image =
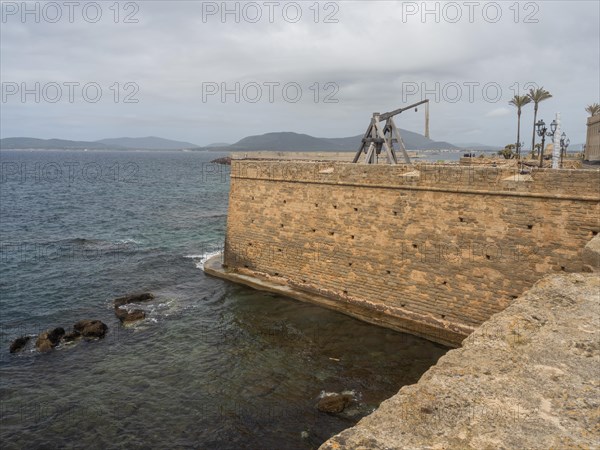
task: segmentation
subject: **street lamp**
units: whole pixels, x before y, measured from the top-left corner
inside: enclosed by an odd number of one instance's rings
[[[543,166],[543,158],[545,143],[545,136],[553,136],[556,131],[557,125],[556,120],[553,120],[550,126],[551,131],[547,132],[547,128],[545,123],[541,118],[536,124],[537,132],[538,136],[542,137],[542,140],[540,152],[540,158],[539,167],[542,168]]]
[[[566,156],[567,149],[570,144],[570,140],[571,139],[567,138],[565,131],[561,135],[560,143],[561,151],[561,158],[560,163],[561,169],[563,166],[563,156]]]

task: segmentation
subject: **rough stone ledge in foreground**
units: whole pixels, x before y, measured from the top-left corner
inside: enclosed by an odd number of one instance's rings
[[[553,275],[543,279],[505,310],[493,316],[465,340],[462,348],[451,350],[426,372],[417,384],[403,387],[399,393],[382,403],[378,410],[363,419],[356,425],[335,436],[321,446],[321,450],[338,449],[537,449],[598,448],[600,444],[600,325],[600,277],[596,274]]]
[[[600,235],[598,235],[589,242],[587,244],[583,250],[582,254],[582,258],[584,265],[585,271],[590,272],[596,272],[600,271]]]

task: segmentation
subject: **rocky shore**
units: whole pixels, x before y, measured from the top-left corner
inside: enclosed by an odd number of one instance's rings
[[[103,338],[108,330],[108,326],[100,320],[95,320],[85,319],[77,322],[73,325],[72,331],[66,332],[64,328],[58,327],[41,332],[38,336],[35,342],[35,349],[40,352],[44,353],[50,351],[62,343],[67,343],[75,341],[81,338],[91,340]],[[31,337],[25,335],[17,338],[12,341],[9,349],[10,353],[17,353],[24,350],[30,341]]]
[[[48,352],[62,343],[70,343],[80,339],[91,340],[100,339],[104,337],[108,329],[107,325],[99,320],[84,319],[75,323],[72,330],[67,333],[63,327],[56,327],[39,333],[35,342],[35,350],[42,353]],[[113,305],[115,314],[122,324],[126,324],[145,319],[146,315],[145,311],[136,307],[136,305],[147,302],[156,298],[151,292],[143,292],[126,295],[113,300]],[[25,350],[30,345],[32,335],[24,335],[14,339],[10,344],[9,353],[18,353]]]

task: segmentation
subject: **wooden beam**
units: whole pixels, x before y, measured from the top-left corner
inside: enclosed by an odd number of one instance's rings
[[[379,115],[381,121],[386,120],[389,118],[401,113],[402,112],[413,108],[425,103],[429,103],[429,99],[426,99],[408,106],[403,108],[396,109],[396,110]]]
[[[371,122],[367,128],[360,146],[353,160],[353,163],[357,163],[359,161],[361,154],[365,149],[365,143],[364,139],[370,136],[373,124],[373,123],[372,119]]]
[[[406,150],[405,145],[397,128],[394,121],[393,122],[393,118],[390,118],[389,121],[393,131],[393,133],[398,141],[399,145],[404,157],[404,159],[407,164],[411,164],[411,161],[409,156]]]
[[[375,124],[374,126],[377,132],[377,134],[379,138],[384,140],[383,145],[384,150],[385,148],[387,158],[389,164],[394,164],[396,163],[396,159],[393,153],[393,149],[391,147],[388,143],[383,132],[377,120]],[[376,117],[376,119],[379,119],[379,117]]]

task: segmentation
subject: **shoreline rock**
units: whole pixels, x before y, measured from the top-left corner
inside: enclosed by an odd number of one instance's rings
[[[152,293],[148,292],[142,292],[144,293],[139,293],[127,295],[122,297],[119,297],[113,300],[113,306],[117,307],[132,303],[139,303],[148,301],[153,299],[156,297]]]
[[[29,336],[21,336],[12,341],[12,342],[9,349],[10,353],[16,353],[22,351],[28,342],[29,342],[30,338]]]
[[[108,326],[99,320],[91,320],[87,319],[78,321],[73,327],[74,331],[79,333],[85,338],[102,338],[105,336]]]
[[[73,342],[81,338],[88,340],[104,338],[109,327],[100,320],[86,319],[77,321],[73,326],[73,330],[67,333],[64,328],[58,327],[39,333],[35,342],[35,347],[38,351],[43,353],[51,350],[62,342],[67,343]],[[146,313],[141,309],[128,310],[121,307],[133,303],[146,302],[155,298],[153,294],[149,292],[143,292],[120,297],[113,300],[114,310],[117,317],[121,323],[131,322],[141,320],[146,317]],[[31,339],[30,336],[23,335],[14,339],[9,346],[9,351],[11,354],[19,352],[23,350]]]
[[[136,309],[131,311],[128,311],[119,307],[115,307],[115,313],[117,317],[122,323],[131,322],[135,321],[142,320],[146,317],[144,311],[140,309]]]
[[[95,320],[86,319],[76,322],[73,326],[73,330],[67,333],[64,328],[58,327],[39,333],[35,343],[36,350],[42,353],[50,351],[63,342],[66,343],[72,342],[83,337],[87,340],[98,339],[103,338],[108,330],[108,326],[100,320]],[[10,345],[9,351],[11,354],[19,352],[23,350],[31,339],[30,336],[23,335],[13,340]]]
[[[121,323],[125,323],[143,320],[146,316],[145,311],[139,309],[135,309],[130,311],[121,307],[133,303],[147,302],[155,298],[153,294],[149,292],[140,293],[132,294],[114,299],[113,302],[114,310],[115,314]]]
[[[327,395],[320,399],[317,405],[317,409],[322,412],[330,414],[335,414],[343,412],[346,407],[354,400],[353,396],[348,394],[334,394],[332,395]]]
[[[67,342],[71,342],[81,338],[81,333],[78,331],[71,331],[73,332],[66,333],[63,337],[63,341]]]
[[[61,338],[65,335],[65,331],[62,327],[59,327],[43,332],[39,334],[35,344],[37,350],[41,352],[46,352],[52,349],[57,346],[60,342]]]

